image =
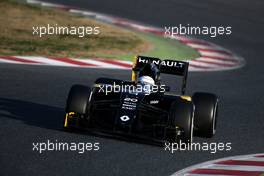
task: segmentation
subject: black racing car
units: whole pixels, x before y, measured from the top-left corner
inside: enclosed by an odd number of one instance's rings
[[[185,95],[186,84],[189,64],[187,62],[172,60],[162,60],[158,58],[138,56],[137,57],[132,69],[132,81],[127,81],[109,78],[99,78],[91,88],[83,85],[73,85],[69,93],[66,106],[66,113],[64,121],[64,128],[69,129],[83,129],[95,132],[117,136],[142,138],[160,142],[179,142],[180,140],[187,143],[192,142],[193,135],[201,137],[212,137],[216,131],[216,123],[218,103],[218,97],[213,94],[201,92],[197,92],[192,96]],[[182,76],[182,85],[180,94],[176,94],[169,92],[170,87],[163,85],[159,75],[162,73]]]

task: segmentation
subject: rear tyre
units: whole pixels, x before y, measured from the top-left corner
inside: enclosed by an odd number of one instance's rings
[[[195,108],[194,120],[195,134],[196,136],[209,138],[214,136],[216,132],[217,116],[218,103],[218,99],[216,95],[208,93],[207,93],[197,92],[199,93],[195,93],[192,97],[192,100],[194,104]]]
[[[183,143],[191,143],[193,138],[193,106],[192,102],[187,101],[183,100],[180,99],[173,102],[172,103],[170,109],[170,122],[173,128],[174,127],[179,127],[184,130],[183,135],[181,139]]]

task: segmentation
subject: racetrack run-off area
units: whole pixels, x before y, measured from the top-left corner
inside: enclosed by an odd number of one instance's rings
[[[174,36],[170,39],[175,39],[188,46],[194,49],[199,53],[200,57],[189,61],[190,65],[190,71],[212,71],[227,70],[234,69],[242,67],[245,63],[244,59],[238,56],[230,51],[212,43],[197,39],[187,37],[183,36]],[[75,66],[88,67],[101,68],[130,69],[132,65],[132,62],[126,61],[119,61],[115,59],[95,58],[88,58],[80,60],[76,60],[76,58],[49,58],[45,57],[9,56],[0,56],[0,62],[14,63],[33,64],[53,65],[60,66]],[[125,19],[114,17],[107,15],[84,10],[77,9],[69,6],[62,5],[51,3],[42,2],[42,1],[29,0],[26,2],[33,4],[37,4],[45,7],[49,7],[61,9],[69,11],[69,12],[84,16],[115,25],[120,26],[143,32],[151,33],[162,37],[164,35],[164,31],[159,28],[147,26]]]
[[[195,165],[179,171],[171,175],[172,176],[191,176],[195,175],[195,176],[216,175],[228,175],[249,176],[261,176],[264,172],[264,154],[254,154],[252,155],[246,155],[236,156],[210,161]]]

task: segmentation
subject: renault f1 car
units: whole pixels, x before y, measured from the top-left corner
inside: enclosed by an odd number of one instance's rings
[[[141,56],[137,56],[132,68],[132,80],[130,81],[108,78],[98,78],[92,87],[88,87],[83,85],[73,85],[69,93],[66,105],[66,112],[64,120],[64,128],[69,129],[84,129],[93,132],[98,132],[115,136],[133,137],[151,140],[161,142],[178,142],[180,141],[188,143],[192,142],[193,136],[206,137],[211,137],[215,134],[216,129],[218,102],[218,97],[213,94],[202,92],[194,93],[191,97],[185,94],[189,62],[170,60],[162,60],[157,58]],[[177,94],[170,92],[170,87],[161,83],[163,83],[160,76],[162,73],[166,74],[170,74],[182,77],[181,93]]]

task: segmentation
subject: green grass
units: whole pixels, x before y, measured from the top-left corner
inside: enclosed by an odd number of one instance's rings
[[[193,49],[183,44],[176,40],[162,37],[163,36],[159,36],[149,33],[143,33],[137,32],[137,35],[141,37],[142,39],[147,41],[151,43],[153,46],[149,51],[138,53],[131,53],[123,55],[117,55],[119,56],[114,55],[104,54],[98,55],[99,57],[112,58],[116,58],[122,60],[130,60],[136,55],[140,55],[151,56],[155,57],[171,59],[180,60],[187,60],[194,59],[198,57],[199,57],[199,53]]]
[[[99,54],[104,53],[115,55],[121,55],[130,52],[141,52],[146,50],[151,43],[148,43],[139,36],[133,32],[120,28],[80,16],[64,11],[25,4],[8,0],[0,0],[0,55],[20,55],[43,56],[65,57],[80,58],[80,57],[87,58],[95,57]],[[43,26],[47,26],[48,24],[52,26],[58,25],[59,26],[66,26],[70,27],[75,26],[81,26],[100,27],[100,34],[96,35],[86,35],[85,37],[81,38],[76,35],[46,35],[41,37],[37,35],[33,35],[32,27]]]
[[[91,58],[100,57],[125,60],[131,60],[136,55],[144,55],[162,58],[182,60],[189,59],[193,59],[199,56],[198,52],[176,40],[169,39],[149,33],[137,32],[90,19],[62,11],[55,10],[51,8],[44,8],[21,3],[17,3],[9,0],[0,0],[0,9],[1,13],[0,18],[0,55],[20,55],[64,57],[79,58]],[[46,26],[47,24],[63,26],[99,26],[102,32],[98,35],[91,35],[84,38],[80,38],[76,36],[64,35],[55,35],[40,37],[32,35],[32,27],[37,26]]]

